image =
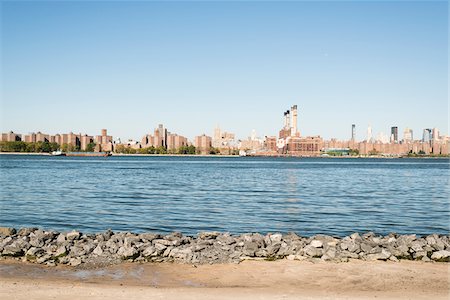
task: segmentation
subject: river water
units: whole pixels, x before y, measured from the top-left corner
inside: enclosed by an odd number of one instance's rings
[[[179,231],[185,234],[195,234],[200,231],[227,231],[235,234],[246,232],[295,232],[303,236],[321,233],[342,236],[355,232],[373,231],[382,235],[391,232],[425,234],[434,233],[449,234],[450,206],[449,159],[361,159],[312,158],[192,157],[126,157],[88,158],[15,155],[0,155],[0,226],[26,227],[33,226],[57,230],[77,229],[87,233],[107,230],[143,232],[150,231],[163,233]]]

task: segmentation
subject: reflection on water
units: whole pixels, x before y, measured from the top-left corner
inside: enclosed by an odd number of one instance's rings
[[[449,204],[449,161],[444,159],[321,159],[260,158],[143,157],[76,158],[62,157],[9,156],[1,155],[0,160],[0,226],[36,226],[60,230],[79,229],[90,233],[107,229],[119,230],[168,232],[175,231],[191,234],[207,230],[229,231],[233,233],[291,231],[306,235],[321,233],[343,235],[356,231],[372,231],[385,234],[391,232],[426,234],[434,232],[448,234],[450,213]]]

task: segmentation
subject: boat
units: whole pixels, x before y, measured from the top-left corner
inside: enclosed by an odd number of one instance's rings
[[[65,154],[67,155],[65,156],[76,157],[104,157],[111,156],[111,153],[107,152],[69,152]]]
[[[66,154],[59,150],[57,151],[52,151],[50,154],[50,155],[55,156],[65,156]]]

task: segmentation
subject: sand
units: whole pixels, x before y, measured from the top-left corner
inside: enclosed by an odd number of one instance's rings
[[[450,299],[450,263],[431,263],[404,261],[398,262],[376,262],[354,261],[346,263],[335,263],[323,262],[317,263],[283,260],[271,262],[265,261],[245,261],[240,264],[210,265],[193,266],[167,263],[157,264],[126,263],[98,269],[69,268],[65,266],[49,267],[8,260],[0,262],[0,299],[178,299],[323,299]]]

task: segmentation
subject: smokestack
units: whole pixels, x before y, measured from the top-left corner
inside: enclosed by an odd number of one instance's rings
[[[289,129],[290,127],[290,112],[288,109],[286,112],[286,129]]]
[[[287,124],[287,112],[284,112],[284,128],[286,128]]]
[[[292,118],[291,135],[296,137],[298,129],[297,128],[297,105],[293,105],[291,109],[292,113]]]

